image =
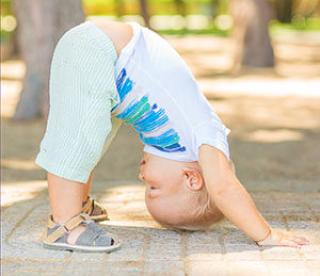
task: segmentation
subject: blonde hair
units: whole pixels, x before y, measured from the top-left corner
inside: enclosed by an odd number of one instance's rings
[[[223,213],[219,210],[211,199],[206,188],[204,188],[201,193],[198,194],[196,199],[198,202],[197,207],[191,211],[191,215],[189,217],[184,223],[177,225],[170,225],[169,227],[174,229],[181,230],[195,231],[200,230],[206,230],[211,229],[212,225],[223,219],[224,217]]]
[[[199,192],[195,194],[197,203],[197,207],[190,212],[192,213],[188,220],[181,224],[171,225],[160,223],[163,226],[170,229],[179,230],[195,231],[202,230],[206,230],[211,229],[212,225],[220,221],[226,216],[220,211],[211,198],[208,192],[206,186]],[[233,162],[230,158],[229,162],[231,170],[235,173],[235,167]]]

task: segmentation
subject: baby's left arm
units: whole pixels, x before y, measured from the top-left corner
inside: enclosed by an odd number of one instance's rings
[[[298,246],[308,243],[308,240],[302,237],[299,237],[280,231],[273,230],[257,209],[254,202],[249,194],[240,182],[233,171],[229,161],[223,153],[214,147],[204,144],[199,147],[199,161],[202,171],[208,192],[213,201],[216,205],[227,218],[260,245],[275,245]]]

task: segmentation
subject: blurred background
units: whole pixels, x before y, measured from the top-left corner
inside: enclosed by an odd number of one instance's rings
[[[45,129],[48,110],[48,86],[49,68],[54,46],[65,31],[78,24],[93,17],[104,17],[108,19],[126,21],[136,21],[160,33],[182,56],[191,68],[203,91],[223,121],[232,131],[229,137],[232,157],[236,164],[238,176],[248,189],[276,189],[320,190],[320,154],[319,150],[320,128],[320,0],[124,0],[49,0],[1,0],[1,159],[2,181],[5,185],[45,179],[45,172],[34,164],[34,159],[39,149],[39,145]],[[137,180],[138,160],[142,154],[142,146],[133,130],[123,126],[107,154],[103,157],[96,170],[97,180]]]

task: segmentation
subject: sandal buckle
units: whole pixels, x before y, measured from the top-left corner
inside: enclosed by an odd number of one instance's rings
[[[65,232],[68,233],[70,232],[70,228],[69,230],[65,225],[62,225]]]

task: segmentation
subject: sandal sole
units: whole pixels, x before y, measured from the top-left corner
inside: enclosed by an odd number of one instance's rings
[[[57,243],[51,244],[43,242],[43,247],[48,249],[59,250],[77,251],[80,252],[90,252],[94,253],[94,252],[98,253],[105,252],[109,252],[113,251],[117,249],[121,246],[121,243],[118,243],[114,245],[106,247],[104,247],[98,248],[100,247],[84,246],[74,245],[62,243]]]
[[[98,221],[110,220],[108,216],[109,215],[105,215],[101,216],[103,215],[100,215],[96,216],[89,216],[91,220]]]

